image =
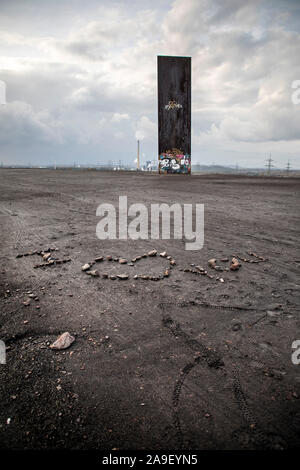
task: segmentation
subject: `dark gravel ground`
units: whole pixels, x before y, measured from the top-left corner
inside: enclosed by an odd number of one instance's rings
[[[1,228],[0,337],[7,345],[7,365],[0,365],[0,448],[5,449],[294,449],[300,444],[300,366],[291,364],[292,342],[299,338],[299,281],[297,277],[300,261],[297,245],[299,238],[299,179],[212,175],[208,176],[161,176],[149,174],[64,170],[1,170],[0,174],[1,193],[0,212]],[[119,195],[127,195],[130,203],[205,203],[205,244],[201,251],[186,251],[182,240],[99,241],[96,237],[96,208],[100,203],[109,202],[117,206]],[[169,277],[159,281],[133,279],[134,274],[160,274],[169,263],[163,258],[146,258],[131,266],[119,266],[115,261],[99,263],[99,271],[130,273],[130,279],[125,281],[94,278],[81,272],[81,266],[97,256],[109,254],[129,259],[152,249],[165,250],[177,261]],[[208,259],[238,256],[250,259],[249,250],[269,260],[261,263],[241,262],[240,271],[219,273],[206,266]],[[71,262],[42,269],[33,269],[34,265],[42,261],[38,255],[16,258],[16,254],[56,247],[55,257],[70,258]],[[77,337],[72,346],[64,351],[53,351],[48,346],[65,330]],[[192,264],[205,266],[214,278],[181,271]],[[24,306],[29,293],[39,298]],[[224,277],[224,284],[216,279],[217,275]]]

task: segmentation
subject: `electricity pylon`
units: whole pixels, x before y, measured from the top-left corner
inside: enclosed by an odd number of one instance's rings
[[[268,171],[268,175],[271,175],[271,168],[275,166],[271,163],[274,161],[271,157],[271,153],[269,157],[266,161],[267,162],[265,166],[266,166]]]

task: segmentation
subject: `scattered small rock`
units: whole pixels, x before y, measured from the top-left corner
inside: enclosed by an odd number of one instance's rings
[[[274,311],[268,310],[267,313],[268,316],[272,317],[276,317],[281,315],[281,313],[277,311]]]
[[[84,264],[81,268],[82,271],[86,271],[90,269],[91,265],[90,267],[90,264],[86,263],[87,264]]]
[[[127,274],[117,274],[117,278],[121,280],[127,280],[129,277],[129,275]]]
[[[194,267],[199,270],[201,272],[205,272],[205,269],[202,267],[198,265]]]
[[[99,277],[99,273],[98,270],[90,270],[92,271],[87,271],[87,275],[88,274],[95,277]]]
[[[239,269],[240,267],[240,263],[237,258],[232,258],[230,269],[231,271],[235,271]]]
[[[69,332],[66,332],[64,333],[58,337],[54,343],[49,346],[51,347],[49,348],[58,350],[67,349],[75,340],[76,339],[72,336],[71,336]]]
[[[152,250],[148,252],[148,256],[151,257],[158,255],[157,254],[157,250]]]
[[[127,264],[127,260],[123,258],[120,258],[119,261],[120,264]]]

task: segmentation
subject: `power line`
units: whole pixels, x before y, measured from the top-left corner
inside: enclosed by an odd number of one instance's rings
[[[291,169],[291,165],[289,161],[288,160],[286,167],[286,171],[288,175]]]

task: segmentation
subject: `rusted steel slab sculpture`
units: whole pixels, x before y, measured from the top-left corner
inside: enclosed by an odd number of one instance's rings
[[[159,173],[183,173],[190,174],[191,170],[191,57],[158,56],[157,64],[158,78],[158,141],[159,161],[158,163]]]

